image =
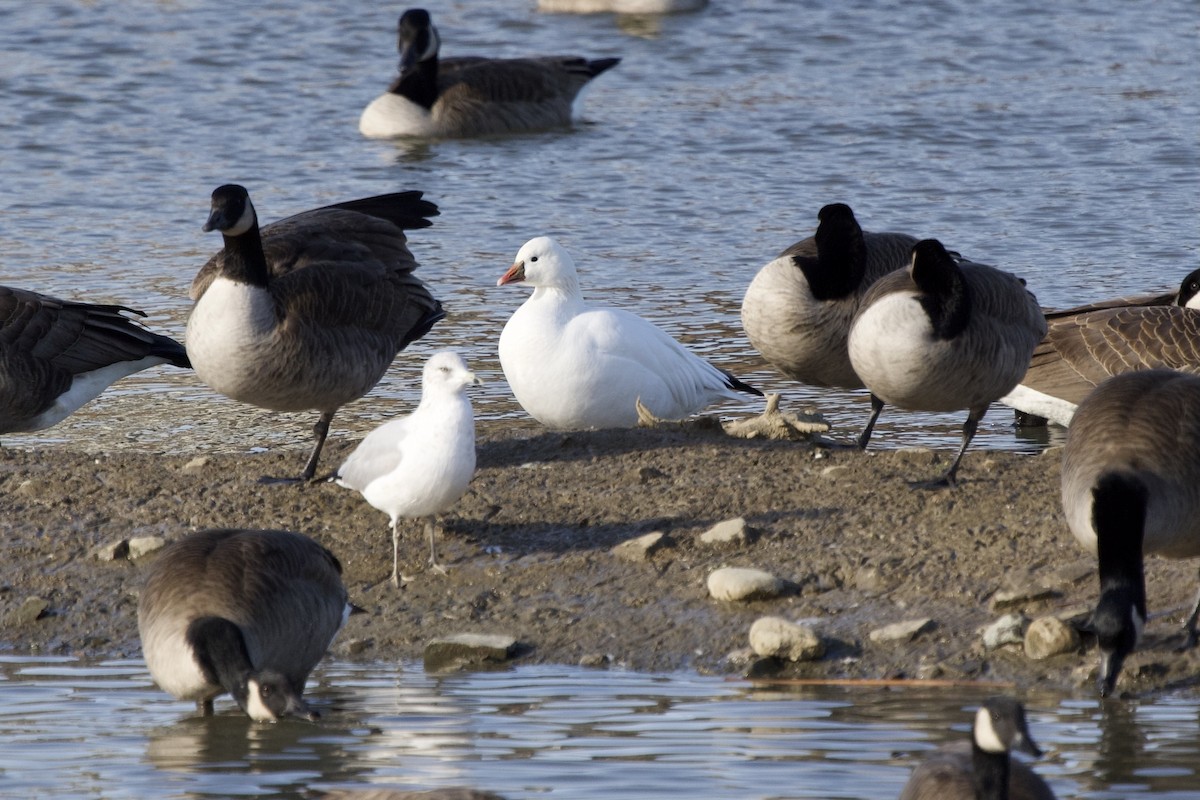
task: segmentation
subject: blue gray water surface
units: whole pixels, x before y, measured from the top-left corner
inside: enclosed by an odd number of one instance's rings
[[[465,785],[491,789],[512,800],[546,796],[587,799],[848,798],[871,800],[898,796],[913,766],[939,743],[961,739],[986,691],[792,687],[690,675],[657,675],[563,667],[532,667],[502,672],[434,677],[414,665],[325,663],[310,680],[309,697],[324,715],[319,723],[252,724],[225,699],[212,719],[197,717],[191,704],[176,702],[154,688],[141,662],[117,661],[86,665],[66,658],[0,658],[0,797],[104,798],[305,797],[333,788],[386,786],[418,789]],[[1033,693],[1025,697],[1032,733],[1047,754],[1034,765],[1062,798],[1194,800],[1200,791],[1199,705],[1194,697],[1162,696],[1149,701],[1108,703]]]
[[[863,395],[809,390],[781,379],[751,351],[737,322],[741,294],[759,266],[812,230],[821,204],[850,202],[867,228],[935,236],[968,256],[1018,272],[1048,307],[1167,287],[1196,267],[1200,224],[1200,11],[1194,2],[799,2],[792,0],[715,1],[702,13],[656,18],[538,15],[531,0],[448,2],[432,7],[448,55],[570,52],[624,59],[585,93],[576,128],[544,135],[415,144],[369,141],[357,134],[357,115],[394,75],[396,6],[304,0],[242,4],[204,0],[138,0],[104,3],[43,0],[0,6],[0,281],[70,298],[121,302],[148,310],[151,327],[183,338],[191,276],[221,242],[201,232],[212,188],[227,181],[245,183],[265,221],[345,198],[420,188],[443,209],[434,226],[410,237],[424,276],[452,315],[398,360],[380,388],[339,414],[335,435],[354,435],[415,403],[420,364],[434,349],[458,347],[487,382],[474,399],[482,418],[522,420],[499,371],[495,339],[524,292],[494,285],[526,239],[553,234],[574,252],[588,296],[650,317],[711,359],[795,405],[816,404],[840,430],[855,430],[868,409]],[[233,713],[205,722],[152,687],[141,665],[5,656],[0,662],[0,797],[282,796],[369,781],[423,787],[473,782],[515,797],[894,797],[921,751],[963,731],[978,692],[834,692],[769,690],[689,675],[654,676],[555,668],[437,679],[408,666],[325,664],[312,692],[328,713],[321,725],[252,726]],[[1029,696],[1035,734],[1050,754],[1038,767],[1064,798],[1200,797],[1197,699],[1172,695],[1100,707],[1092,699]],[[189,375],[161,368],[128,379],[59,427],[5,445],[149,448],[177,453],[293,446],[312,420],[250,410],[219,398]],[[880,423],[878,447],[956,445],[961,417],[889,412]],[[1035,449],[1040,443],[1015,437],[1007,414],[994,409],[977,440],[981,448]],[[758,407],[734,402],[722,410],[735,415]]]
[[[784,380],[752,352],[737,321],[741,294],[759,266],[812,230],[821,204],[848,201],[868,229],[891,229],[940,238],[966,255],[1020,273],[1046,306],[1168,287],[1199,265],[1200,11],[1186,0],[1139,4],[1066,2],[715,2],[703,12],[656,18],[537,14],[532,0],[445,2],[433,9],[447,55],[570,52],[624,59],[585,92],[576,128],[542,135],[412,144],[365,140],[357,132],[357,115],[394,75],[396,7],[300,0],[242,5],[203,0],[96,3],[47,0],[0,6],[0,281],[76,298],[121,301],[150,311],[150,325],[182,338],[190,278],[221,241],[201,232],[212,188],[228,181],[247,185],[265,221],[345,198],[420,188],[443,209],[435,225],[410,237],[424,277],[451,311],[449,319],[399,359],[379,389],[339,414],[339,429],[359,432],[416,402],[421,361],[436,348],[458,347],[487,382],[475,397],[480,417],[521,419],[495,358],[498,332],[525,292],[494,284],[525,240],[554,234],[575,253],[589,297],[647,315],[722,366],[798,405],[815,404],[841,431],[859,428],[868,409],[862,394],[813,391]],[[297,421],[229,403],[186,374],[162,368],[127,380],[63,426],[12,444],[58,441],[180,450],[294,446]],[[962,416],[892,413],[885,414],[877,445],[955,445]],[[1014,437],[1010,415],[995,409],[985,422],[980,447],[1031,449],[1038,443]],[[749,401],[722,409],[731,415],[758,409]],[[143,401],[131,415],[128,394]]]

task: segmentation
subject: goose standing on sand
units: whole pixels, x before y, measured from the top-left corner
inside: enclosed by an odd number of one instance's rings
[[[529,240],[520,250],[512,267],[497,281],[499,286],[524,282],[535,289],[529,299],[513,313],[499,336],[500,363],[515,397],[524,410],[545,426],[560,429],[591,429],[635,426],[639,420],[638,401],[656,418],[681,419],[723,399],[737,399],[739,391],[761,396],[760,392],[696,356],[655,325],[625,310],[589,306],[582,297],[574,261],[565,249],[548,236]]]
[[[1100,596],[1090,622],[1100,650],[1098,691],[1103,697],[1111,693],[1125,659],[1138,645],[1147,617],[1143,554],[1154,553],[1171,558],[1200,557],[1200,377],[1167,370],[1127,372],[1105,381],[1081,402],[1067,436],[1062,468],[1062,502],[1070,531],[1082,547],[1098,556]],[[1187,647],[1196,645],[1199,594],[1184,627]]]
[[[570,126],[575,98],[590,80],[619,63],[618,57],[593,60],[570,56],[512,59],[499,59],[480,57],[439,58],[440,38],[427,10],[409,8],[399,19],[400,74],[385,93],[370,103],[360,116],[360,133],[371,138],[416,137],[452,138],[532,131]]]
[[[212,715],[214,698],[228,691],[242,710],[257,721],[275,721],[285,716],[318,717],[302,698],[305,681],[353,610],[341,579],[341,566],[331,552],[306,536],[285,531],[222,529],[195,533],[163,549],[152,563],[138,602],[138,626],[145,660],[155,684],[178,699],[195,700],[202,715]]]
[[[1010,752],[1015,749],[1036,757],[1043,755],[1029,732],[1023,707],[1018,701],[1007,697],[994,697],[986,700],[976,714],[969,741],[948,745],[938,750],[915,769],[900,796],[900,800],[1055,800],[1055,795],[1045,781],[1024,764],[1012,758]]]
[[[371,505],[389,515],[393,544],[393,567],[391,582],[398,587],[401,580],[398,565],[399,533],[397,525],[399,517],[425,517],[430,549],[429,565],[437,571],[446,572],[436,561],[434,542],[437,515],[448,509],[465,493],[474,474],[476,461],[473,409],[464,389],[479,382],[458,353],[443,351],[432,356],[424,366],[421,400],[412,414],[385,423],[369,433],[338,469],[334,478],[339,485],[360,492]]]
[[[124,314],[145,316],[142,312],[119,305],[104,305],[67,301],[22,289],[0,286],[0,433],[39,431],[59,423],[121,378],[158,364],[168,363],[181,368],[191,368],[184,347],[169,337],[152,333]]]
[[[319,410],[315,446],[299,480],[312,480],[333,415],[341,406],[366,394],[381,378],[399,351],[424,335],[446,314],[414,272],[418,265],[406,245],[405,230],[427,227],[438,208],[413,191],[356,200],[301,213],[261,228],[245,187],[225,184],[213,192],[211,214],[203,229],[221,231],[225,248],[205,264],[192,283],[191,296],[196,302],[187,326],[187,352],[198,375],[210,388],[235,400],[275,411]]]
[[[742,325],[751,343],[764,359],[788,377],[813,386],[855,389],[864,387],[850,363],[847,341],[851,323],[869,287],[883,275],[908,265],[917,238],[899,233],[865,233],[848,205],[837,203],[824,206],[818,213],[819,224],[814,235],[795,243],[759,271],[745,293],[741,309]]]
[[[954,486],[958,466],[989,405],[1012,389],[1024,374],[1034,348],[1046,332],[1046,322],[1037,302],[1018,277],[987,266],[957,260],[935,239],[914,244],[910,268],[883,276],[867,293],[851,327],[848,343],[851,366],[871,392],[872,414],[858,441],[864,449],[885,402],[911,410],[930,411],[968,410],[959,451],[944,476],[926,486]]]
[[[1047,313],[1048,332],[1035,350],[1023,379],[1000,401],[1025,414],[1044,418],[1068,427],[1079,403],[1092,390],[1113,375],[1136,370],[1163,368],[1200,374],[1200,269],[1186,276],[1177,292],[1116,300]]]

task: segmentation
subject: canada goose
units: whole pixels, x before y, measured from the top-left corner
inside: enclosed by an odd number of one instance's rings
[[[1200,269],[1185,277],[1178,292],[1119,299],[1047,313],[1048,333],[1035,349],[1024,378],[1000,401],[1026,415],[1044,418],[1067,427],[1080,401],[1105,379],[1126,371],[1161,368],[1200,373]]]
[[[1016,700],[1006,697],[992,697],[985,701],[976,713],[969,741],[945,746],[937,751],[916,768],[901,793],[900,800],[1054,800],[1055,795],[1048,785],[1026,765],[1010,757],[1013,748],[1039,758],[1042,754],[1030,735],[1022,705]]]
[[[539,130],[571,125],[573,104],[581,89],[593,78],[619,63],[619,57],[592,60],[571,56],[513,59],[499,59],[480,57],[439,58],[440,38],[427,10],[409,8],[399,19],[400,73],[385,93],[370,103],[360,116],[360,132],[369,138],[418,137],[465,137]]]
[[[529,299],[511,315],[499,339],[499,355],[503,371],[520,406],[547,427],[562,429],[632,427],[638,423],[638,401],[656,417],[668,419],[684,418],[723,398],[736,398],[739,391],[761,396],[761,392],[704,361],[649,321],[621,309],[591,306],[583,300],[573,259],[556,241],[546,236],[529,240],[517,254],[515,263],[498,281],[498,286],[524,282],[535,289]]]
[[[1173,559],[1200,556],[1200,377],[1167,370],[1144,370],[1120,374],[1104,382],[1081,402],[1068,433],[1062,464],[1062,501],[1069,528],[1077,541],[1087,550],[1097,555],[1101,593],[1090,623],[1100,649],[1099,694],[1111,694],[1125,658],[1137,647],[1147,617],[1143,554],[1156,553]],[[1188,647],[1196,643],[1196,622],[1200,604],[1199,595],[1184,628]]]
[[[118,305],[101,305],[68,301],[22,289],[0,286],[0,433],[39,431],[59,423],[120,378],[164,362],[182,368],[191,368],[184,347],[169,337],[152,333],[123,313],[146,316],[140,311]]]
[[[178,699],[195,700],[202,714],[211,715],[213,699],[227,691],[247,714],[257,721],[275,721],[284,716],[318,717],[301,698],[307,678],[352,610],[341,577],[341,566],[331,552],[305,536],[287,531],[222,529],[197,532],[163,549],[152,563],[138,602],[138,624],[144,657],[155,684]]]
[[[914,244],[909,270],[892,272],[877,281],[866,294],[850,330],[848,342],[851,365],[871,392],[872,414],[858,441],[864,449],[885,402],[912,410],[933,411],[969,410],[959,451],[946,473],[928,486],[954,485],[959,463],[989,405],[1014,387],[1026,370],[1033,349],[1046,331],[1046,322],[1035,299],[1018,277],[991,267],[955,259],[936,239]]]
[[[814,235],[792,245],[758,272],[745,293],[741,309],[742,325],[751,343],[763,358],[788,377],[813,386],[853,389],[864,387],[851,365],[846,343],[852,320],[869,286],[885,274],[907,266],[917,238],[899,233],[867,233],[862,230],[849,206],[838,203],[824,206],[818,213],[819,224]]]
[[[434,539],[437,515],[449,508],[464,494],[474,473],[476,460],[473,410],[464,388],[480,382],[457,353],[442,351],[432,356],[424,366],[421,401],[410,415],[384,423],[366,436],[335,473],[334,479],[339,485],[358,491],[374,507],[389,514],[393,541],[393,561],[392,584],[399,586],[401,578],[398,567],[399,532],[396,525],[400,517],[425,517],[430,549],[429,566],[444,573],[436,561]]]
[[[200,378],[214,390],[233,399],[276,411],[318,410],[321,416],[314,430],[316,442],[300,480],[312,480],[333,414],[343,405],[364,395],[379,381],[398,352],[427,333],[446,313],[413,272],[418,265],[406,245],[404,230],[427,227],[438,209],[415,191],[371,197],[300,213],[259,229],[256,212],[244,187],[224,184],[213,192],[211,214],[203,229],[221,231],[225,248],[202,267],[190,288],[195,305],[187,325],[186,350]]]

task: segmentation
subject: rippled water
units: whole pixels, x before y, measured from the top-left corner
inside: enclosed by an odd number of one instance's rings
[[[965,2],[715,2],[701,13],[654,18],[536,14],[532,0],[443,3],[434,9],[447,53],[513,55],[567,51],[624,59],[584,94],[581,125],[566,133],[412,145],[364,140],[357,132],[357,115],[395,73],[395,7],[301,0],[240,6],[206,0],[93,3],[47,0],[0,6],[0,206],[0,280],[70,297],[119,300],[151,311],[152,326],[182,337],[190,277],[221,241],[200,232],[213,186],[244,182],[265,220],[341,199],[407,188],[422,188],[443,210],[434,227],[411,236],[423,274],[453,315],[397,363],[381,388],[340,415],[342,428],[359,429],[415,399],[421,360],[435,348],[458,346],[488,382],[475,401],[481,417],[519,417],[494,357],[497,332],[524,293],[493,286],[525,239],[549,232],[573,249],[591,297],[648,315],[710,358],[766,389],[785,389],[788,403],[816,402],[840,428],[857,429],[868,410],[862,395],[813,391],[782,380],[751,351],[738,323],[739,298],[757,269],[790,243],[812,232],[818,207],[835,199],[852,203],[866,227],[938,236],[969,256],[1018,271],[1048,306],[1172,285],[1197,265],[1200,81],[1195,80],[1200,16],[1190,0],[1141,4]],[[217,398],[191,376],[164,369],[130,379],[63,427],[13,442],[66,441],[187,449],[286,443],[301,422],[275,422]],[[878,445],[955,445],[962,416],[887,413]],[[985,423],[981,446],[1027,448],[1037,444],[1013,439],[1009,415],[995,410]],[[206,416],[246,417],[241,432],[204,425]],[[133,395],[146,407],[123,417]]]
[[[965,737],[973,710],[987,694],[983,689],[892,690],[773,686],[689,675],[655,675],[553,666],[435,677],[409,665],[326,663],[312,676],[308,694],[324,715],[317,725],[291,720],[274,725],[252,724],[225,699],[212,719],[197,717],[191,704],[175,702],[152,686],[141,662],[119,661],[90,665],[63,658],[0,658],[0,797],[158,797],[303,796],[326,789],[385,785],[412,788],[470,785],[499,792],[512,800],[545,796],[568,798],[884,798],[898,795],[912,768],[933,746]],[[1195,698],[1164,696],[1147,702],[1107,703],[1034,694],[1025,698],[1033,737],[1047,754],[1034,766],[1061,798],[1194,798],[1200,789],[1200,707]]]

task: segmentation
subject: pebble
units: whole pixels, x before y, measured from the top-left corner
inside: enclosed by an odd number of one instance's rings
[[[749,632],[750,645],[754,653],[762,657],[771,657],[794,661],[809,661],[821,658],[825,651],[825,646],[818,634],[810,628],[779,617],[762,617],[753,623]]]
[[[1080,645],[1080,637],[1077,631],[1054,616],[1037,618],[1030,624],[1024,639],[1025,653],[1030,659],[1041,660],[1057,655],[1077,651]]]
[[[646,562],[652,554],[668,545],[669,541],[663,532],[653,532],[620,543],[612,548],[610,552],[616,557],[626,561],[637,562]]]
[[[747,525],[744,518],[740,517],[720,522],[698,537],[702,544],[710,545],[743,544],[747,542],[751,535],[751,530]]]
[[[489,663],[501,663],[510,659],[516,654],[518,643],[514,637],[502,634],[471,634],[467,633],[442,637],[429,642],[424,651],[424,667],[426,671],[435,672],[458,670]]]
[[[198,472],[206,468],[210,463],[211,459],[207,456],[198,456],[190,460],[182,467],[182,471],[186,473]]]
[[[1060,596],[1058,591],[1039,583],[1033,583],[996,591],[990,602],[990,610],[994,612]]]
[[[712,597],[719,600],[738,601],[747,601],[773,599],[786,593],[790,587],[787,582],[766,571],[750,568],[724,567],[714,571],[707,577],[707,588]]]
[[[1012,613],[1003,616],[985,628],[982,635],[984,645],[987,650],[993,650],[1008,644],[1023,644],[1026,627],[1030,621],[1021,613]]]
[[[830,478],[839,478],[846,474],[849,470],[848,466],[840,465],[835,465],[831,466],[825,467],[820,472],[821,477]]]
[[[162,548],[166,545],[166,541],[163,537],[154,535],[133,537],[128,540],[128,557],[131,559],[137,559]]]
[[[11,611],[5,618],[6,626],[15,626],[29,624],[42,618],[49,607],[49,602],[39,596],[26,597],[19,606]]]
[[[920,635],[936,626],[931,618],[922,618],[894,623],[869,632],[869,639],[874,642],[910,641]]]
[[[129,557],[129,540],[123,539],[108,542],[97,547],[93,552],[97,559],[103,561],[115,561],[125,559]]]

